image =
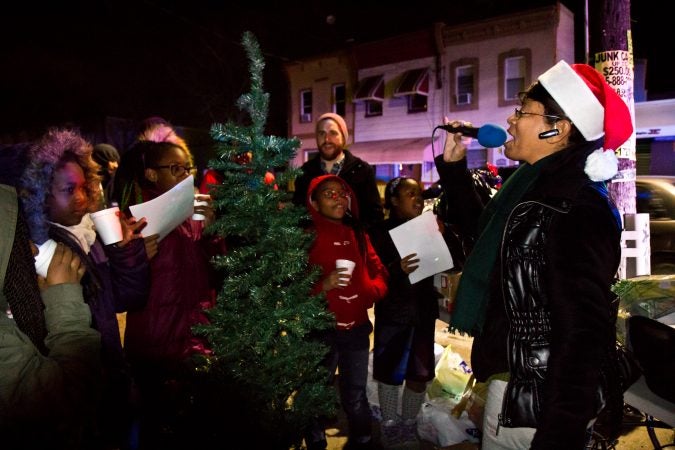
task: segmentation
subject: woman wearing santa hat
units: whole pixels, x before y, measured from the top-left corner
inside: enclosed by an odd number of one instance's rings
[[[488,383],[488,395],[483,422],[483,449],[583,449],[593,424],[603,407],[621,420],[622,398],[617,379],[605,373],[615,349],[615,320],[618,303],[610,289],[620,261],[621,220],[604,184],[618,172],[614,151],[632,135],[633,127],[630,113],[625,103],[594,68],[584,64],[569,65],[562,60],[547,71],[520,96],[521,104],[507,119],[509,139],[505,144],[505,155],[521,164],[487,205],[482,205],[468,174],[466,162],[467,138],[460,133],[449,133],[443,152],[435,161],[446,193],[463,217],[461,226],[478,240],[463,269],[450,328],[474,335],[471,363],[477,381]],[[464,122],[445,120],[454,127]]]

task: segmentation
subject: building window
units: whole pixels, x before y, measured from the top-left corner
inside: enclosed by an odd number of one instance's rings
[[[352,102],[365,102],[365,117],[381,116],[383,113],[384,87],[383,75],[375,75],[377,76],[366,77],[360,81]]]
[[[514,50],[499,55],[499,106],[507,106],[519,103],[519,93],[525,90],[531,82],[531,52],[528,48],[523,50]]]
[[[310,89],[300,90],[300,123],[307,123],[312,122],[312,92]]]
[[[456,69],[456,104],[459,105],[467,104],[471,103],[474,87],[474,79],[473,66],[461,66]]]
[[[505,100],[513,100],[518,98],[518,93],[524,91],[525,87],[525,62],[523,57],[518,56],[518,57],[507,58],[505,61]]]
[[[394,92],[394,97],[399,97],[406,96],[408,101],[408,113],[427,112],[429,85],[429,77],[428,68],[419,68],[406,71],[402,76],[400,81]]]
[[[450,66],[450,75],[451,73],[450,88],[451,95],[450,108],[451,111],[460,111],[478,109],[478,84],[479,62],[477,58],[464,58],[459,60],[452,62]]]
[[[375,100],[369,100],[365,102],[366,110],[365,115],[366,117],[381,116],[383,115],[383,102]]]
[[[345,83],[333,85],[332,90],[332,112],[341,116],[345,118],[346,112],[346,94]]]
[[[408,96],[408,113],[425,112],[427,111],[428,99],[426,95],[413,94]]]

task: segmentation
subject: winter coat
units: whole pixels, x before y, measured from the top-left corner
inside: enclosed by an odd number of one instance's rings
[[[0,431],[4,448],[79,448],[79,436],[84,419],[91,411],[97,379],[100,375],[100,334],[90,326],[91,318],[90,310],[83,300],[81,285],[72,283],[50,286],[41,293],[45,307],[44,318],[48,332],[45,342],[49,352],[45,357],[18,327],[16,323],[7,313],[8,306],[4,291],[8,260],[14,238],[18,208],[15,190],[1,185],[0,190],[0,284],[3,288],[0,292]]]
[[[583,171],[583,163],[592,144],[562,151],[554,155],[522,200],[512,211],[507,220],[495,266],[492,271],[485,323],[481,334],[474,337],[471,360],[473,372],[480,382],[499,372],[510,372],[500,424],[504,426],[536,426],[537,430],[532,445],[532,449],[583,448],[589,421],[596,417],[601,401],[598,395],[601,383],[600,369],[613,347],[615,335],[612,313],[614,296],[610,290],[620,259],[620,222],[604,188],[590,181]],[[456,183],[464,179],[456,173],[465,170],[465,163],[444,163],[440,155],[435,161],[446,193],[452,195]],[[475,205],[468,205],[460,212],[475,211]],[[536,423],[523,423],[522,418],[534,418]]]
[[[338,176],[347,182],[351,188],[359,205],[361,221],[367,229],[382,221],[384,217],[379,193],[376,182],[374,170],[368,163],[353,155],[347,150],[343,150],[345,157],[343,165]],[[297,205],[304,205],[307,197],[307,192],[311,181],[315,178],[325,174],[322,169],[320,155],[317,155],[303,164],[301,168],[303,172],[295,181],[295,191],[293,197],[293,203]]]
[[[439,317],[439,311],[438,302],[439,294],[433,283],[433,277],[428,277],[416,283],[411,285],[408,275],[402,270],[400,265],[401,257],[398,252],[389,233],[390,230],[406,222],[405,220],[391,217],[375,227],[370,234],[374,248],[390,275],[387,295],[375,305],[376,318],[384,323],[396,323],[406,325],[417,325],[422,321],[426,324],[429,317],[435,319]]]
[[[98,236],[95,242],[91,245],[90,252],[85,255],[76,240],[69,237],[62,228],[52,226],[49,232],[51,237],[58,242],[64,243],[79,253],[82,258],[87,260],[88,271],[83,279],[85,287],[85,299],[91,310],[93,325],[101,334],[102,355],[104,367],[110,370],[127,373],[128,369],[121,342],[117,313],[142,309],[147,302],[149,290],[149,265],[142,238],[133,240],[123,247],[112,245],[104,246]]]
[[[337,223],[330,221],[316,211],[310,202],[312,193],[322,181],[332,178],[338,180],[353,197],[353,192],[345,182],[335,175],[325,175],[312,180],[307,193],[306,204],[313,220],[313,229],[317,235],[309,253],[309,263],[322,267],[322,274],[314,289],[314,294],[321,293],[323,280],[335,269],[336,259],[346,259],[356,262],[350,285],[327,291],[326,296],[329,308],[335,315],[338,329],[350,329],[369,321],[367,310],[376,302],[383,298],[387,291],[388,274],[371,244],[370,240],[365,232],[362,233],[365,253],[360,250],[357,237],[353,227],[344,223]],[[351,199],[351,213],[358,221],[358,201]]]
[[[125,348],[132,363],[152,364],[170,369],[193,354],[207,352],[204,340],[192,335],[191,326],[207,321],[203,311],[216,303],[207,248],[210,241],[202,236],[203,223],[189,218],[161,240],[157,255],[152,259],[150,265],[151,273],[150,292],[147,304],[143,309],[129,312],[127,316],[125,340]]]

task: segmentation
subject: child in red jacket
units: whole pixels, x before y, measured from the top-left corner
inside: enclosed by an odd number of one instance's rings
[[[372,448],[370,408],[366,393],[370,344],[369,336],[373,328],[366,311],[386,295],[388,274],[372,246],[367,235],[358,222],[358,206],[351,188],[340,178],[334,175],[326,175],[313,179],[307,193],[307,207],[313,219],[313,229],[317,235],[309,254],[309,262],[322,267],[322,275],[315,287],[315,293],[325,292],[329,308],[336,316],[336,327],[321,336],[330,349],[325,361],[332,378],[339,368],[339,389],[342,406],[347,415],[349,428],[349,441],[346,448],[353,449]],[[325,434],[319,426],[306,438],[309,449],[326,448]],[[345,259],[355,262],[352,274],[347,274],[345,269],[336,269],[336,259]]]

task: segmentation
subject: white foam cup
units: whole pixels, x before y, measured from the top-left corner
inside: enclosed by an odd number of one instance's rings
[[[192,215],[192,219],[196,221],[201,221],[205,220],[205,216],[202,214],[196,214],[196,213]],[[203,206],[208,205],[208,201],[196,200],[195,198],[194,205],[195,206]]]
[[[119,218],[116,213],[119,211],[119,207],[112,207],[89,214],[94,223],[96,230],[105,245],[110,245],[121,241],[123,238],[122,226]]]
[[[37,246],[39,251],[35,258],[35,266],[37,274],[43,277],[47,276],[49,265],[53,257],[57,244],[54,240],[49,239],[42,244]]]
[[[355,266],[355,262],[345,259],[337,259],[336,262],[336,268],[345,268],[347,269],[346,273],[345,271],[339,272],[342,274],[348,274],[351,276],[354,268]],[[344,286],[345,284],[343,283],[339,283]]]

